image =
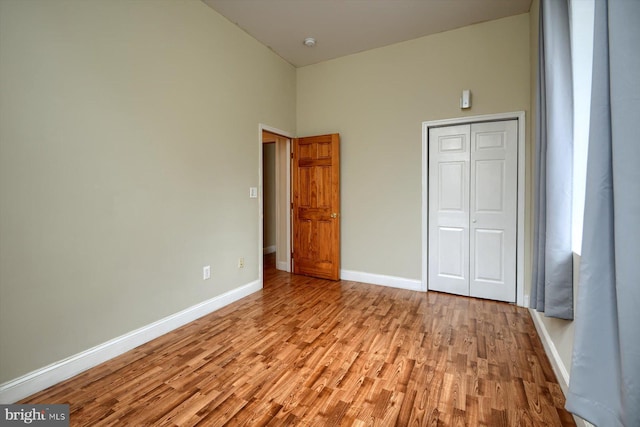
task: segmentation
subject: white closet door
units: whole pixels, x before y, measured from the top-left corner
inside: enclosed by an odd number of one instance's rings
[[[470,197],[470,296],[510,302],[516,302],[516,260],[517,180],[517,120],[507,121],[472,124],[471,129]]]
[[[517,121],[512,120],[435,128],[429,129],[429,237],[428,288],[432,290],[503,301],[516,302],[517,160]]]
[[[469,295],[469,195],[470,125],[464,125],[430,129],[429,142],[429,258],[428,266],[429,276],[429,289],[462,295]]]

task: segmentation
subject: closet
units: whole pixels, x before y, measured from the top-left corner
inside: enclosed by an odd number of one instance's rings
[[[428,289],[436,291],[509,302],[516,302],[516,287],[518,156],[518,120],[506,120],[429,128],[428,141]]]

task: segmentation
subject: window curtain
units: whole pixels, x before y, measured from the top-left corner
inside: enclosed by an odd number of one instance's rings
[[[571,375],[566,407],[570,411],[598,426],[640,426],[640,143],[638,127],[640,120],[640,0],[596,0],[595,5],[594,51],[592,96],[583,239]]]
[[[572,235],[573,127],[573,104],[569,14],[567,0],[540,0],[540,13],[539,46],[536,109],[536,159],[535,180],[536,186],[534,220],[534,261],[530,306],[548,316],[573,320],[573,270]]]

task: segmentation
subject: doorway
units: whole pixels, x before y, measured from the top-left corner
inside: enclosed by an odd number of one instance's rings
[[[524,112],[507,113],[427,122],[423,122],[422,198],[422,290],[442,290],[441,285],[445,282],[455,282],[456,293],[506,300],[524,306],[524,161],[525,133]],[[485,218],[479,213],[471,218],[469,196],[475,181],[471,179],[471,129],[482,129],[502,126],[498,123],[511,121],[513,144],[510,161],[512,168],[509,191],[513,199],[509,208],[509,224],[511,236],[496,231],[497,227],[480,227],[476,225],[496,218]],[[455,192],[452,187],[443,192],[444,199],[437,197],[433,184],[438,185],[438,169],[437,150],[430,151],[431,138],[444,136],[445,148],[452,150],[443,157],[448,163],[442,172],[451,174],[457,171],[459,180],[459,213],[451,209],[440,209],[438,204],[455,204],[452,196]],[[489,289],[500,281],[509,280],[512,293],[504,297],[488,294],[469,292],[470,277],[473,273],[479,284]],[[492,187],[501,168],[488,168],[492,163],[484,159],[481,170],[475,172],[483,172]],[[470,233],[471,229],[479,239],[475,243],[486,243],[488,247],[474,252],[469,244],[474,242]],[[510,246],[511,258],[502,257],[500,245],[501,239]],[[468,130],[467,147],[463,149],[463,143],[459,148],[460,153],[454,154],[454,142],[461,142]],[[491,264],[486,262],[487,248],[495,248],[496,255]],[[485,268],[470,270],[470,264],[481,261]],[[449,233],[444,241],[444,246],[438,244],[438,236],[445,232]],[[440,225],[440,221],[458,220],[456,224]],[[493,202],[492,195],[498,194],[490,190],[481,192],[490,194],[488,201]],[[441,182],[451,186],[454,175]],[[451,253],[446,256],[440,256],[442,247]],[[443,277],[443,283],[436,283],[439,275]],[[491,228],[490,232],[481,235],[480,231],[487,231]],[[451,138],[446,137],[447,132],[452,133]],[[496,150],[488,146],[487,152]],[[499,125],[484,125],[491,122]],[[452,257],[453,252],[461,256]],[[454,248],[456,241],[461,244]],[[503,262],[510,262],[508,267]],[[474,219],[481,222],[473,223]],[[461,152],[467,150],[467,155]],[[502,273],[502,278],[497,280]]]
[[[292,137],[288,132],[260,124],[259,129],[259,199],[259,281],[263,283],[264,273],[264,257],[265,253],[275,257],[275,269],[291,272],[291,250],[290,171],[291,141]]]

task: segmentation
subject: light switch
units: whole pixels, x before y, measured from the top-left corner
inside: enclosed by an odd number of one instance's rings
[[[257,187],[250,187],[249,196],[251,198],[257,198],[258,196],[258,191]]]

